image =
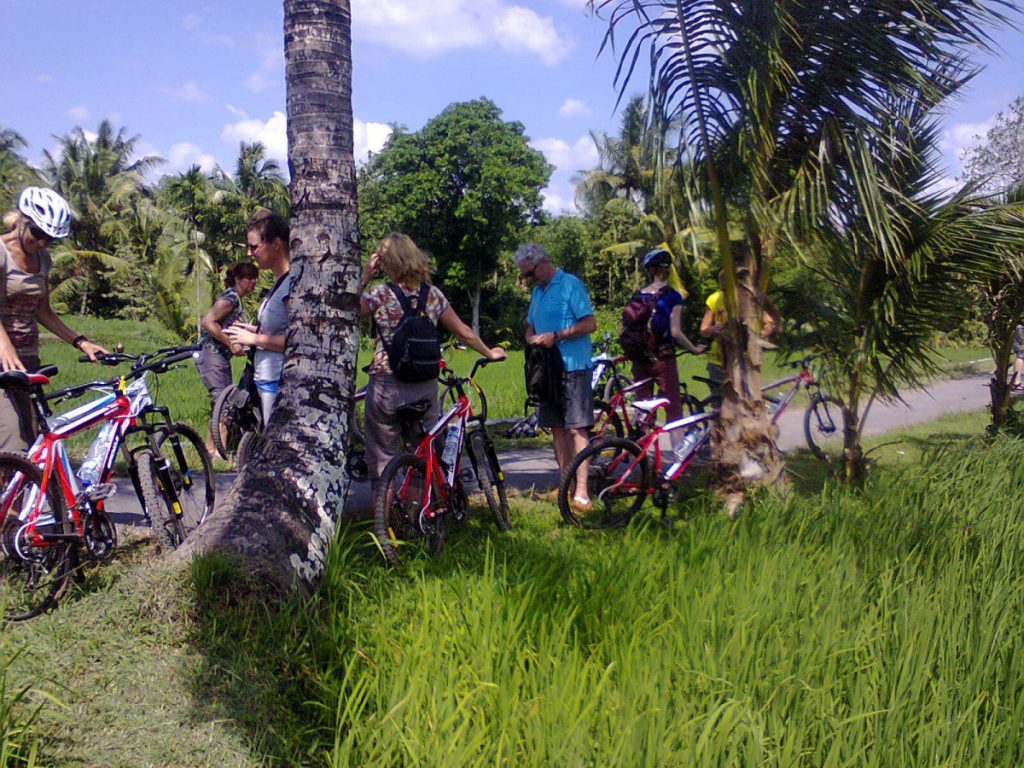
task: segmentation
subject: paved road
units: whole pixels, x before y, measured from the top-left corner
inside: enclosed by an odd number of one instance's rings
[[[902,403],[876,403],[868,415],[865,434],[878,434],[928,421],[949,413],[980,410],[990,403],[988,385],[989,377],[985,375],[937,382],[924,390],[914,390],[905,394]],[[527,491],[532,489],[545,490],[552,488],[559,477],[551,449],[515,449],[501,452],[501,465],[511,488]],[[118,481],[119,492],[107,502],[107,508],[119,524],[136,525],[142,522],[138,501],[128,479]],[[802,408],[788,410],[780,419],[780,447],[785,450],[804,446]],[[369,514],[371,507],[369,483],[353,483],[349,498],[350,512],[359,515]],[[235,473],[220,473],[217,479],[218,496],[227,492],[235,477]]]

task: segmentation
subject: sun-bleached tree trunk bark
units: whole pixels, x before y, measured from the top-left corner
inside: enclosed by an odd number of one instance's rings
[[[288,328],[281,390],[269,424],[249,461],[211,518],[179,552],[213,551],[237,555],[277,585],[316,586],[344,504],[348,478],[345,468],[345,452],[355,376],[358,341],[359,261],[351,97],[350,0],[283,0],[291,205],[291,288],[288,301]]]

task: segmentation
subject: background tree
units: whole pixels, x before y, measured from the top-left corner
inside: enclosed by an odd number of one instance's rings
[[[16,204],[18,195],[24,187],[40,183],[40,174],[28,164],[19,151],[27,147],[27,143],[21,135],[12,129],[0,128],[0,205],[4,206],[3,211],[12,210]]]
[[[69,202],[75,215],[75,225],[70,236],[63,244],[73,250],[78,261],[79,294],[77,311],[81,314],[110,315],[116,313],[117,305],[112,301],[109,257],[114,257],[121,239],[121,218],[144,188],[143,174],[163,161],[153,156],[134,159],[138,136],[128,137],[123,127],[115,131],[110,122],[105,120],[100,123],[95,138],[90,138],[82,128],[77,128],[70,134],[60,139],[60,148],[56,155],[45,151],[45,174],[55,190]]]
[[[1010,189],[1019,188],[1024,182],[1024,97],[1018,97],[1008,106],[1007,110],[996,115],[993,127],[988,130],[984,138],[975,136],[976,145],[963,151],[962,162],[965,179],[993,195],[1005,195]]]
[[[833,197],[834,205],[817,220],[813,242],[804,237],[804,268],[797,282],[784,288],[783,314],[811,333],[798,339],[800,348],[813,350],[822,362],[828,389],[842,401],[845,477],[852,482],[862,480],[866,466],[861,439],[867,413],[875,399],[897,400],[901,386],[922,386],[928,377],[941,373],[936,331],[958,326],[967,305],[950,300],[972,282],[976,284],[1003,272],[1004,261],[1024,246],[1024,219],[1018,206],[990,206],[969,186],[952,195],[936,191],[941,175],[935,107],[964,84],[963,78],[947,77],[948,93],[937,92],[932,99],[895,99],[887,109],[890,125],[884,140],[861,137],[846,138],[838,150],[848,155],[846,187]]]
[[[480,328],[481,287],[496,271],[502,251],[512,248],[523,225],[540,218],[541,192],[552,172],[541,153],[529,147],[522,123],[501,120],[501,110],[488,99],[452,104],[414,134],[396,127],[379,153],[371,157],[361,176],[361,205],[364,241],[372,246],[381,235],[393,230],[405,232],[436,259],[438,278],[461,313],[468,307],[474,329]]]
[[[912,1],[868,0],[851,5],[764,0],[739,5],[715,0],[592,0],[590,7],[610,12],[606,46],[625,31],[626,44],[620,51],[620,92],[625,90],[644,51],[651,67],[649,99],[667,125],[680,120],[696,199],[712,213],[728,323],[721,338],[726,352],[724,400],[715,443],[716,484],[733,512],[751,483],[771,481],[781,469],[760,391],[760,364],[765,342],[760,333],[760,321],[777,249],[784,229],[801,237],[830,205],[837,180],[844,178],[846,155],[833,151],[837,136],[882,136],[885,125],[878,118],[884,99],[941,88],[952,62],[959,62],[965,46],[986,44],[985,27],[1002,22],[1015,5],[1001,0],[942,0],[923,6]],[[738,205],[743,213],[744,239],[731,243],[728,230],[729,207]]]
[[[225,499],[180,555],[208,548],[241,556],[254,568],[282,585],[298,580],[310,586],[317,581],[343,505],[348,482],[344,452],[355,379],[359,308],[359,262],[351,91],[351,18],[348,0],[284,0],[284,26],[291,202],[291,288],[288,305],[289,326],[281,391],[267,430]]]

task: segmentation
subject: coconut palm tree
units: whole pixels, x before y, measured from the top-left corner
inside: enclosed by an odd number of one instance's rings
[[[716,444],[717,488],[725,495],[728,510],[734,513],[751,482],[768,482],[779,474],[780,465],[760,392],[760,362],[766,344],[759,327],[775,256],[784,229],[800,237],[830,208],[837,181],[852,173],[846,154],[835,151],[842,136],[884,136],[886,99],[945,91],[951,67],[961,60],[965,47],[987,45],[990,25],[1006,22],[1015,5],[1009,0],[935,0],[924,5],[913,0],[866,0],[857,3],[807,2],[800,0],[590,0],[592,9],[609,15],[605,47],[626,40],[618,50],[620,94],[626,90],[641,60],[649,64],[651,106],[668,122],[679,120],[698,198],[711,211],[722,274],[721,284],[728,318],[722,338],[726,353],[724,400]],[[730,205],[743,212],[744,238],[731,243],[727,225]]]
[[[132,200],[143,192],[145,173],[164,161],[156,156],[134,157],[139,136],[128,137],[123,127],[115,131],[110,122],[105,120],[100,123],[95,137],[90,137],[80,126],[61,139],[58,153],[44,152],[44,172],[56,191],[69,202],[75,215],[75,225],[66,243],[83,257],[81,289],[77,309],[82,315],[90,310],[93,294],[102,287],[109,270],[102,266],[102,259],[90,258],[88,254],[114,255],[119,243],[119,217],[131,207]]]
[[[186,552],[211,547],[244,557],[250,564],[282,585],[316,583],[344,505],[347,477],[344,451],[354,388],[358,339],[360,261],[358,248],[351,94],[350,0],[284,0],[284,18],[287,101],[292,210],[291,290],[288,303],[289,325],[281,390],[268,427],[226,500],[187,546]]]

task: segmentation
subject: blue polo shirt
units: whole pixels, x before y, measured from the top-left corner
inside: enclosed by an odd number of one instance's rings
[[[537,333],[558,332],[573,325],[581,319],[594,314],[587,291],[578,278],[558,268],[547,287],[535,286],[532,291],[527,320]],[[570,372],[589,369],[591,365],[591,338],[587,335],[557,342],[566,370]]]

